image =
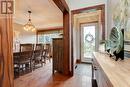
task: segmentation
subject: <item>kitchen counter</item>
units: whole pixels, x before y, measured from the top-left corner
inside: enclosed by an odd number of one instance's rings
[[[94,52],[94,56],[96,60],[100,66],[107,77],[113,86],[114,87],[130,87],[130,58],[127,58],[123,60],[116,61],[108,56],[107,54],[98,52]]]

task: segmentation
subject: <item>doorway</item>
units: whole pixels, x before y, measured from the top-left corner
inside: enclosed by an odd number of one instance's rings
[[[98,23],[91,23],[87,24],[81,24],[80,29],[81,27],[81,34],[80,32],[81,42],[80,40],[81,46],[80,44],[81,52],[81,62],[84,62],[91,63],[93,56],[93,52],[97,51],[98,47],[98,36],[99,38],[98,31]]]
[[[83,18],[82,22],[79,23],[78,21],[80,20],[75,20],[77,16],[75,15],[83,14],[91,12],[100,11],[98,20],[93,20],[94,24],[96,21],[98,24],[98,25],[100,32],[99,37],[99,41],[104,40],[105,40],[105,4],[101,4],[101,5],[92,6],[84,8],[73,10],[71,12],[71,23],[72,21],[71,29],[72,27],[71,32],[71,47],[72,45],[73,49],[71,49],[71,63],[72,61],[71,65],[72,71],[72,75],[74,75],[76,63],[81,63],[81,36],[80,38],[81,31],[79,31],[80,29],[78,28],[80,28],[79,24],[84,23],[92,23],[92,21],[89,21],[81,16],[79,16]],[[91,17],[92,19],[95,17]],[[95,45],[95,49],[97,48]],[[89,15],[92,16],[92,15],[93,14]],[[97,32],[96,29],[95,32]],[[90,18],[89,16],[88,18]]]

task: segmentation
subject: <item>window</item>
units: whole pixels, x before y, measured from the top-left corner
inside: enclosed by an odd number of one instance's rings
[[[54,30],[56,31],[51,31],[39,32],[38,35],[38,43],[48,44],[52,44],[52,40],[53,38],[57,38],[62,37],[59,35],[63,33],[63,31],[61,30]]]

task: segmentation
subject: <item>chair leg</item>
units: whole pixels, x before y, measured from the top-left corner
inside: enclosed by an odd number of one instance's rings
[[[50,57],[49,59],[48,57],[49,61],[50,63],[51,61]]]
[[[44,55],[44,62],[46,65],[46,57]]]
[[[43,67],[43,63],[41,59],[40,63],[41,61],[41,67]]]
[[[30,62],[30,67],[29,68],[31,72],[32,70],[32,62]]]
[[[22,63],[22,75],[24,72],[24,68]]]
[[[18,76],[20,76],[20,65],[18,63]]]
[[[35,67],[35,62],[34,60],[33,66],[33,70],[35,70],[36,66]]]

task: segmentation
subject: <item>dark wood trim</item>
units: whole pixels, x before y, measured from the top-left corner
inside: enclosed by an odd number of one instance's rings
[[[105,29],[106,31],[105,24],[105,4],[104,6],[103,4],[102,8],[101,12],[102,10],[101,15],[101,21],[102,27],[103,33],[102,31],[103,35],[102,33],[102,39],[105,40],[105,32],[106,34]]]
[[[82,11],[94,9],[101,10],[101,21],[103,33],[102,35],[102,39],[105,40],[105,32],[106,34],[105,29],[105,4],[100,4],[102,5],[99,5],[88,7],[75,10],[72,10],[71,13],[72,15],[71,16],[75,15],[73,14],[78,14],[84,12]],[[73,19],[72,18],[72,20],[73,20]]]
[[[75,64],[74,62],[73,51],[74,53],[73,48],[73,29],[74,17],[72,13],[71,14],[71,74],[73,77],[74,73],[75,65],[73,64]]]
[[[126,45],[130,45],[130,41],[124,41],[125,46]]]
[[[69,33],[70,35],[69,31],[70,33],[69,28],[69,13],[68,12],[64,12],[63,15],[63,24],[64,28],[63,33],[64,37],[63,35],[64,43],[64,57],[65,61],[64,59],[65,65],[64,63],[65,67],[65,74],[69,74],[70,72],[70,68],[69,70],[70,66],[70,38]]]
[[[77,59],[76,62],[77,63],[81,63],[81,59]]]
[[[53,0],[54,2],[63,13],[65,12],[69,12],[69,9],[68,5],[67,5],[65,0]]]
[[[104,9],[105,4],[100,4],[102,5],[99,5],[87,7],[74,10],[71,11],[72,14],[77,14],[81,13],[86,10],[97,9],[98,10],[102,10],[103,7]]]
[[[69,20],[69,10],[68,5],[67,5],[65,0],[53,0],[54,2],[63,13],[63,34],[64,48],[64,65],[65,73],[63,74],[68,75],[69,75],[71,71],[70,68],[70,27],[69,23],[70,25]]]
[[[37,33],[42,32],[50,31],[59,30],[63,30],[63,27],[53,27],[51,28],[44,28],[37,30]]]
[[[72,72],[72,76],[74,73],[74,65],[73,60],[74,62],[73,51],[73,27],[74,19],[74,15],[77,14],[84,12],[82,11],[93,9],[102,10],[101,20],[102,26],[103,31],[104,30],[102,35],[102,39],[105,40],[105,4],[100,4],[102,5],[99,5],[88,7],[83,8],[74,10],[71,11],[71,62],[72,66],[71,64]]]

